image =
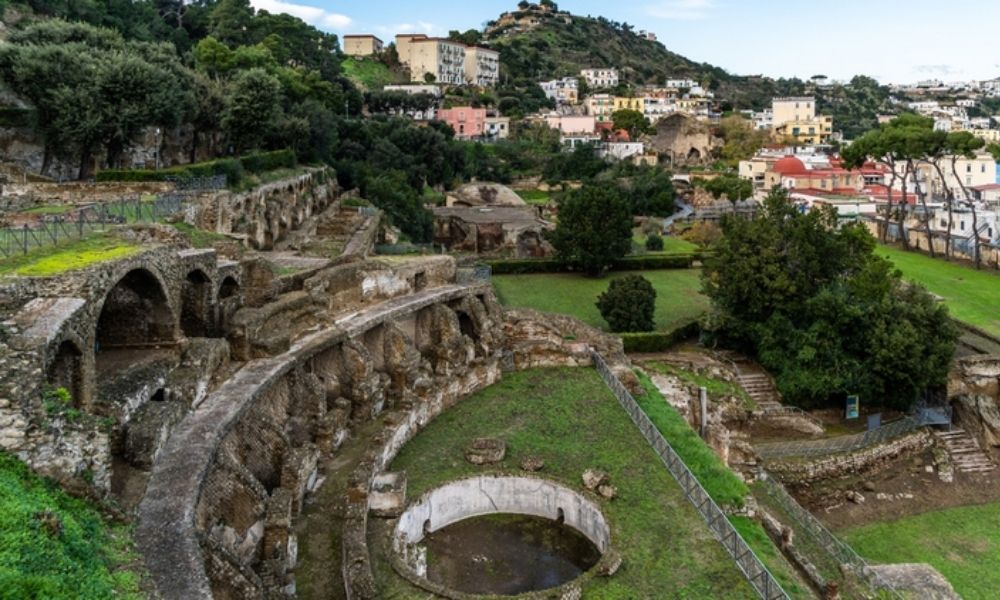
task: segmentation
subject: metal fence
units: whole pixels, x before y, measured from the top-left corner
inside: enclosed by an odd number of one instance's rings
[[[175,183],[176,191],[210,191],[224,189],[227,185],[227,179],[226,175],[217,175],[213,176],[205,177],[164,176],[164,181]]]
[[[845,567],[872,590],[886,597],[902,599],[903,597],[897,592],[869,566],[867,562],[850,547],[832,533],[806,509],[799,504],[787,491],[782,484],[763,470],[758,478],[759,484],[758,488],[794,522],[786,524],[793,528],[795,532],[796,546],[807,545],[811,548],[818,548],[833,560],[842,574]]]
[[[68,215],[48,215],[35,224],[16,227],[0,228],[0,256],[5,258],[26,254],[32,250],[81,239],[92,233],[106,230],[108,226],[139,222],[156,222],[181,211],[185,201],[182,195],[174,194],[165,194],[152,199],[144,199],[137,197],[84,207]]]
[[[598,353],[592,350],[593,361],[599,374],[681,487],[686,496],[706,522],[713,533],[733,559],[739,569],[760,597],[765,600],[788,599],[788,595],[732,525],[726,515],[710,497],[683,461],[666,440]]]
[[[902,436],[915,430],[923,425],[920,418],[913,416],[908,416],[883,426],[858,434],[834,437],[825,439],[783,442],[755,445],[754,449],[761,458],[770,459],[793,456],[798,457],[809,457],[851,452],[857,450],[877,445]]]

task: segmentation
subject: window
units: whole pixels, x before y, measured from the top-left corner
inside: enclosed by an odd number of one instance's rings
[[[971,173],[972,171],[972,166],[971,164],[967,164],[967,173]]]
[[[964,231],[965,229],[965,222],[963,219],[960,223],[960,230]]]
[[[947,222],[945,219],[941,219],[940,222],[940,226],[943,227],[947,227]]]

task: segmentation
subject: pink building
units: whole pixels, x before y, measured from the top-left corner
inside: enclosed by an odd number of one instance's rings
[[[589,134],[595,132],[596,121],[594,116],[559,115],[552,114],[545,117],[546,122],[550,128],[559,130],[562,134],[578,134],[585,133]]]
[[[484,136],[486,132],[486,109],[465,106],[439,110],[437,114],[437,118],[451,126],[455,133],[455,138],[468,139]]]

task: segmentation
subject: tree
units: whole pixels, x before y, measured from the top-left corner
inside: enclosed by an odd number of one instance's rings
[[[862,226],[852,225],[837,227],[835,211],[827,209],[801,214],[780,190],[765,199],[762,211],[752,219],[729,216],[722,221],[723,237],[714,245],[715,255],[706,261],[702,287],[714,306],[707,330],[718,339],[726,340],[757,356],[762,365],[774,373],[779,389],[788,401],[801,406],[825,406],[841,401],[846,394],[860,393],[866,400],[905,411],[922,393],[945,382],[958,334],[945,308],[921,287],[904,283],[889,261],[874,255],[875,241]]]
[[[607,290],[599,296],[596,305],[612,332],[641,332],[652,331],[655,327],[654,316],[657,293],[649,280],[639,275],[632,274],[611,280]]]
[[[654,252],[658,252],[663,251],[664,247],[664,243],[663,238],[658,235],[654,234],[649,234],[645,242],[645,247],[647,251]]]
[[[280,82],[262,69],[258,68],[240,72],[230,83],[229,100],[222,122],[231,142],[238,153],[259,147],[275,124],[280,110]]]
[[[741,115],[735,114],[723,118],[719,126],[719,133],[725,143],[719,151],[719,158],[731,164],[735,164],[742,160],[751,158],[770,141],[770,132],[765,130],[756,130],[752,128],[752,123]]]
[[[628,109],[623,109],[612,112],[612,119],[615,129],[626,130],[629,134],[631,139],[635,140],[640,135],[648,132],[651,128],[649,121],[640,111]]]
[[[697,185],[704,188],[707,191],[717,200],[725,196],[730,202],[734,203],[752,198],[754,190],[752,182],[732,174],[722,174],[708,180],[697,180]]]
[[[210,23],[212,36],[226,45],[236,46],[245,44],[250,40],[249,33],[254,15],[254,9],[250,4],[249,0],[219,0],[210,13]]]
[[[631,250],[632,218],[628,201],[614,188],[585,184],[581,189],[571,191],[559,203],[559,216],[556,229],[547,235],[555,250],[556,258],[566,265],[580,269],[593,276],[601,275],[617,260]]]

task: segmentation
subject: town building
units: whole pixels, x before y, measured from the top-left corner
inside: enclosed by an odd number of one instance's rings
[[[474,85],[484,87],[495,86],[499,79],[500,62],[498,52],[486,48],[471,46],[444,38],[432,38],[422,34],[398,34],[396,38],[396,47],[400,62],[409,68],[411,82],[427,82],[448,85]]]
[[[344,53],[350,56],[363,57],[371,56],[381,53],[384,45],[381,39],[371,34],[361,34],[357,35],[343,35],[343,47]]]
[[[484,134],[485,137],[493,140],[500,139],[507,139],[510,135],[510,123],[511,119],[509,117],[495,116],[487,116],[484,125],[485,129]]]
[[[654,42],[658,41],[657,35],[653,32],[645,30],[641,30],[637,33],[639,37],[645,39],[645,40]]]
[[[596,130],[596,118],[591,115],[563,115],[551,113],[544,116],[544,120],[549,127],[558,131],[563,134],[594,134]]]
[[[486,133],[487,112],[485,108],[475,108],[468,106],[438,110],[438,119],[449,125],[454,130],[456,139],[468,140],[485,137]]]
[[[587,82],[591,88],[612,88],[619,85],[619,74],[617,69],[608,68],[604,69],[583,69],[580,74]]]
[[[643,98],[635,97],[622,97],[616,96],[614,99],[614,111],[627,110],[636,111],[642,113],[644,112],[644,105],[645,103]]]
[[[538,83],[545,93],[546,98],[553,100],[559,104],[577,104],[579,101],[579,82],[577,77],[566,77],[565,78],[542,82]]]
[[[698,82],[690,79],[668,79],[665,83],[666,88],[679,90],[680,89],[685,89],[689,90],[699,86]]]
[[[609,94],[596,94],[588,97],[586,101],[586,111],[588,115],[592,116],[599,122],[610,122],[612,119],[612,114],[615,109],[615,98]]]
[[[954,172],[951,166],[951,156],[942,158],[944,179],[933,165],[922,163],[916,165],[917,174],[915,182],[912,173],[906,180],[905,189],[907,193],[916,195],[918,182],[922,193],[929,194],[929,198],[945,198],[950,189],[958,200],[972,200],[972,188],[997,183],[997,165],[992,155],[982,151],[972,158],[962,156],[956,157]],[[902,179],[906,165],[897,165],[897,178],[896,189],[903,191]]]
[[[773,121],[772,126],[775,135],[793,138],[797,143],[807,145],[824,144],[829,142],[833,133],[833,122],[831,116],[817,116],[815,97],[784,97],[773,99],[772,104]]]
[[[464,68],[466,83],[481,87],[494,87],[499,81],[499,75],[500,55],[498,51],[476,46],[466,47]]]
[[[440,87],[436,85],[426,84],[400,84],[396,85],[387,85],[383,87],[383,91],[390,92],[403,92],[410,95],[414,95],[425,94],[430,95],[436,98],[441,98],[443,94]]]

